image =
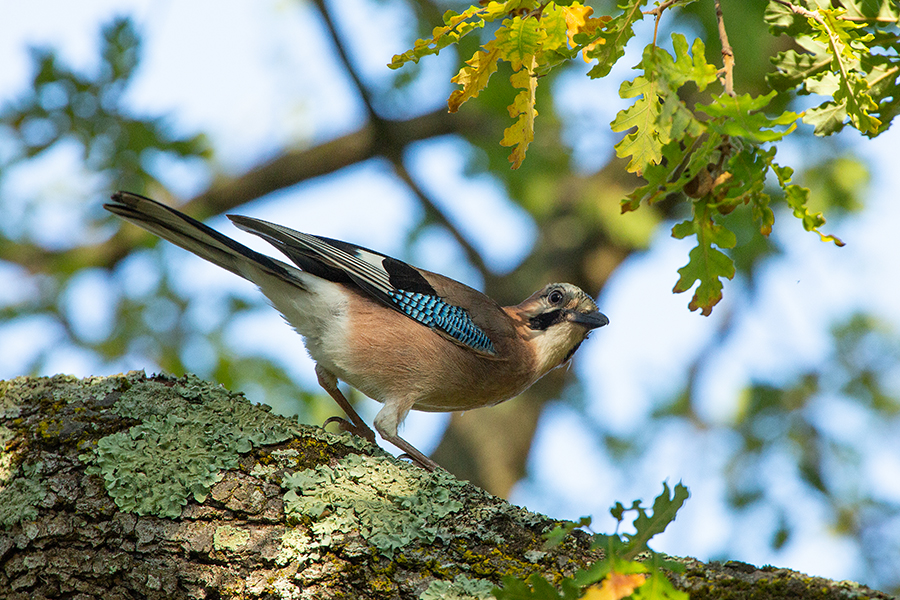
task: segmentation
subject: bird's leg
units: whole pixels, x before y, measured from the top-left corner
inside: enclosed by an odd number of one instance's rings
[[[433,471],[440,466],[398,435],[398,426],[403,420],[413,404],[413,402],[406,404],[402,402],[386,402],[384,406],[375,417],[374,422],[375,428],[383,439],[399,448],[417,464],[428,471]]]
[[[337,379],[335,375],[323,367],[317,364],[315,369],[320,386],[327,391],[348,416],[350,421],[337,417],[328,418],[323,426],[335,421],[340,422],[340,428],[349,431],[374,443],[375,439],[375,434],[353,408],[337,386]],[[397,427],[401,419],[395,408],[386,406],[376,415],[376,428],[383,439],[401,449],[414,462],[428,471],[433,471],[440,466],[397,434]],[[407,407],[403,412],[403,417],[409,411]]]
[[[375,434],[358,414],[337,386],[337,380],[336,376],[316,363],[315,370],[319,384],[336,402],[350,419],[349,421],[339,417],[332,417],[326,420],[323,427],[334,421],[339,422],[341,429],[351,432],[375,444]]]

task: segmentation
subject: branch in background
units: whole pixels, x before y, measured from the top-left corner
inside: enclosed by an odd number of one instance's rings
[[[377,128],[370,123],[355,132],[308,149],[287,151],[271,161],[235,178],[225,177],[215,181],[209,190],[189,201],[182,209],[204,216],[220,214],[259,197],[376,157],[384,155]],[[413,142],[455,133],[464,134],[474,134],[484,129],[484,124],[477,119],[450,115],[441,109],[418,117],[400,121],[384,121],[396,143],[404,146]]]
[[[483,257],[450,221],[448,217],[414,180],[401,159],[394,159],[393,163],[396,173],[417,197],[428,215],[435,219],[440,225],[446,228],[463,250],[469,262],[477,268],[486,283],[495,277],[484,261]]]
[[[206,191],[178,208],[200,219],[224,213],[255,199],[303,182],[382,155],[375,128],[370,124],[352,133],[307,149],[287,151],[272,160],[235,177],[220,175]],[[110,268],[124,258],[137,246],[155,240],[154,236],[132,227],[123,227],[111,238],[98,244],[58,251],[50,250],[32,243],[18,243],[3,239],[0,249],[5,260],[23,267],[30,273],[72,273],[86,267]],[[486,129],[482,120],[466,115],[451,115],[442,109],[424,115],[401,121],[386,121],[395,142],[404,146],[414,142],[450,134],[476,135]]]
[[[324,0],[313,0],[322,16],[340,59],[355,85],[365,105],[371,122],[375,131],[375,143],[381,147],[381,153],[391,161],[397,174],[418,199],[427,213],[446,229],[462,248],[469,262],[475,266],[485,280],[493,276],[481,255],[442,211],[439,207],[412,178],[403,161],[403,155],[407,142],[397,139],[389,122],[383,119],[375,109],[371,93],[364,83],[355,66],[352,62]]]
[[[330,36],[334,45],[339,58],[360,94],[371,120],[377,123],[381,121],[381,117],[375,109],[372,101],[371,94],[350,59],[347,51],[324,0],[314,0],[314,4],[322,16],[326,29]]]

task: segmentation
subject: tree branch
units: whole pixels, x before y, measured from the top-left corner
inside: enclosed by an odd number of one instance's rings
[[[0,486],[0,589],[8,600],[50,597],[183,599],[210,598],[361,598],[484,597],[507,574],[521,579],[535,572],[555,582],[600,558],[585,534],[576,530],[554,548],[545,548],[543,535],[560,521],[520,509],[442,471],[430,473],[394,458],[350,434],[333,435],[280,416],[218,386],[189,375],[178,379],[133,372],[126,375],[77,379],[72,377],[26,378],[0,382],[0,456],[7,471]],[[760,569],[742,563],[704,564],[696,560],[667,557],[684,565],[684,572],[670,576],[678,589],[712,600],[740,595],[772,597],[773,590],[783,590],[783,597],[834,599],[853,597],[887,600],[890,596],[850,582],[834,582],[772,567]]]
[[[223,213],[259,197],[376,157],[384,155],[378,128],[370,123],[355,132],[308,149],[288,151],[238,177],[224,177],[214,181],[209,190],[186,203],[183,208],[195,215],[206,217]],[[484,125],[477,119],[470,116],[451,115],[441,109],[418,117],[400,121],[385,121],[395,142],[404,146],[414,142],[454,133],[469,134],[478,133]]]
[[[376,121],[381,121],[381,117],[375,109],[372,101],[371,94],[367,86],[363,82],[354,65],[351,61],[345,46],[338,32],[329,10],[326,5],[325,0],[314,0],[314,3],[321,15],[339,58],[343,64],[347,72],[361,96],[371,120]]]
[[[650,10],[642,11],[642,14],[655,15],[658,19],[665,10],[681,0],[667,0],[659,5]]]
[[[359,130],[311,148],[289,151],[238,176],[218,176],[205,192],[183,204],[180,208],[200,220],[224,213],[255,199],[303,182],[382,155],[382,148],[378,142],[375,127],[369,124]],[[65,250],[51,250],[26,242],[19,243],[5,240],[0,248],[5,260],[21,266],[32,273],[69,274],[86,267],[110,268],[124,258],[137,246],[151,243],[156,237],[134,227],[121,227],[113,237],[101,243]],[[401,121],[387,121],[397,143],[405,145],[418,141],[455,133],[466,135],[477,135],[484,131],[485,123],[474,115],[451,115],[442,109],[424,115]]]
[[[392,162],[396,173],[417,197],[427,214],[447,230],[462,249],[467,259],[479,272],[486,284],[496,277],[484,261],[482,256],[450,220],[437,204],[414,180],[401,159],[397,159]]]
[[[728,40],[720,0],[715,0],[715,6],[718,30],[722,48],[723,66],[725,93],[731,96],[735,96],[734,88],[733,73],[735,63],[733,50]]]

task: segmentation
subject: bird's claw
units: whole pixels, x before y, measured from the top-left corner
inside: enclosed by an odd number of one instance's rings
[[[363,438],[375,444],[376,439],[373,431],[365,425],[359,426],[346,419],[335,416],[327,419],[323,424],[323,428],[328,426],[330,423],[335,422],[339,424],[339,429],[346,431]]]

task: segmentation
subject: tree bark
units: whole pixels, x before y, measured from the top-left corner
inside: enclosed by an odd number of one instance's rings
[[[283,418],[219,387],[190,376],[178,379],[133,373],[105,378],[21,378],[0,382],[0,596],[12,600],[30,598],[357,598],[368,599],[485,598],[505,574],[521,577],[540,572],[554,582],[597,559],[586,535],[577,531],[556,548],[545,550],[541,534],[559,522],[521,509],[442,472],[432,474],[392,457],[349,433],[336,435]],[[729,564],[707,565],[686,558],[686,571],[672,577],[676,585],[698,597],[730,597],[739,589],[751,597],[783,598],[889,597],[857,585],[807,577],[785,570]]]

